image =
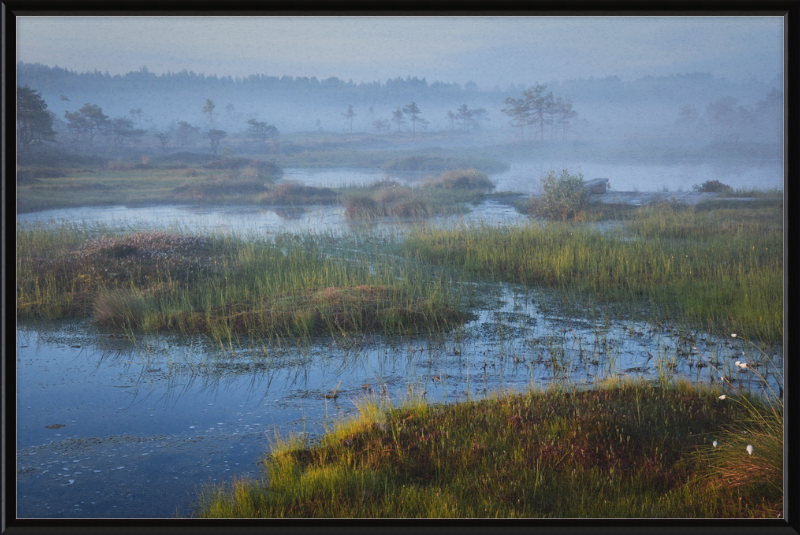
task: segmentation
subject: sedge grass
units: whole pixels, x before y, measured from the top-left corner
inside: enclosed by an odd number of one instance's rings
[[[261,481],[236,480],[226,485],[206,487],[199,500],[196,517],[287,518],[679,518],[774,517],[779,510],[783,492],[774,486],[731,486],[706,455],[721,429],[751,414],[740,405],[720,402],[720,387],[700,387],[681,382],[666,384],[615,380],[587,391],[562,386],[448,405],[428,405],[419,401],[396,409],[381,407],[374,400],[363,403],[360,417],[340,425],[313,445],[295,439],[275,444],[266,460]],[[739,454],[740,463],[752,463],[756,460],[743,449]],[[760,415],[764,408],[755,401],[751,409]]]
[[[448,291],[449,282],[434,279],[428,269],[382,255],[380,263],[371,262],[368,257],[325,254],[333,238],[321,236],[315,237],[279,236],[269,240],[231,235],[192,236],[173,231],[121,232],[102,227],[52,225],[45,227],[17,227],[17,314],[20,319],[35,318],[94,317],[97,322],[110,328],[132,331],[171,331],[208,334],[218,340],[231,340],[238,335],[305,337],[326,334],[373,332],[404,333],[449,330],[465,320],[460,294]]]
[[[405,237],[401,247],[410,257],[463,270],[482,277],[567,290],[606,302],[643,305],[652,319],[667,318],[713,332],[749,331],[754,339],[776,342],[783,338],[783,243],[781,210],[778,206],[715,210],[664,205],[639,208],[635,217],[620,226],[604,229],[574,222],[551,222],[499,227],[482,224],[452,228],[418,228]]]

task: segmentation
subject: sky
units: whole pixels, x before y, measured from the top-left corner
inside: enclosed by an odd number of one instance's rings
[[[472,80],[482,88],[614,75],[628,81],[644,76],[706,72],[742,83],[754,78],[771,80],[783,73],[783,18],[779,16],[693,17],[514,17],[463,16],[415,17],[275,16],[253,17],[136,17],[37,16],[17,18],[17,61],[55,66],[81,72],[97,70],[119,75],[145,67],[158,74],[187,70],[208,75],[243,76],[254,74],[302,76],[370,82],[408,76],[464,84]]]

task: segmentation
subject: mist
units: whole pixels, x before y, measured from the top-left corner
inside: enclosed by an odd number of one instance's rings
[[[256,157],[267,149],[252,139],[254,122],[272,130],[272,159],[305,151],[325,151],[332,141],[308,143],[332,136],[350,151],[400,151],[477,150],[507,163],[556,160],[577,167],[593,161],[665,164],[732,161],[741,164],[783,160],[783,47],[781,17],[632,17],[313,17],[209,18],[19,17],[17,83],[39,92],[52,115],[57,141],[49,149],[110,159],[166,156],[179,152],[217,153]],[[89,103],[130,131],[86,139],[67,118]],[[521,125],[508,106],[537,86],[551,114]],[[211,129],[225,132],[219,148],[203,138]],[[413,103],[419,111],[413,118],[402,111]],[[202,111],[210,101],[213,112]]]

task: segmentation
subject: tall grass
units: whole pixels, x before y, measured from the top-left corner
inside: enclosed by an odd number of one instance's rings
[[[460,296],[422,267],[384,257],[382,263],[371,262],[370,256],[326,254],[334,245],[334,238],[323,236],[278,236],[271,240],[230,235],[193,236],[171,231],[120,233],[101,227],[50,226],[17,228],[17,312],[19,318],[90,316],[106,327],[148,331],[168,330],[207,333],[217,339],[230,341],[238,335],[303,337],[348,332],[384,331],[394,333],[447,330],[465,320]]]
[[[778,206],[709,210],[702,207],[664,206],[641,207],[624,225],[604,228],[578,223],[553,222],[499,227],[478,224],[447,229],[430,227],[417,229],[406,237],[401,245],[408,256],[434,263],[452,266],[477,275],[508,281],[566,289],[607,302],[645,305],[651,318],[668,318],[716,332],[744,331],[761,340],[780,341],[783,335],[783,256],[782,213]]]
[[[726,484],[725,475],[710,468],[705,453],[721,428],[748,414],[738,405],[721,402],[719,389],[676,383],[658,385],[639,381],[612,381],[590,391],[559,387],[443,406],[415,403],[411,406],[383,410],[374,402],[364,402],[361,417],[341,425],[311,447],[298,439],[276,443],[266,460],[262,481],[236,480],[227,485],[207,487],[200,497],[197,513],[199,517],[406,518],[651,518],[774,517],[783,497],[779,488],[735,488]],[[756,460],[742,449],[736,462],[753,464]],[[746,481],[752,481],[752,471],[744,470]]]
[[[419,219],[445,214],[460,213],[468,210],[462,204],[468,202],[479,203],[494,186],[486,173],[470,168],[443,172],[439,177],[429,176],[419,187],[410,187],[385,179],[365,187],[354,187],[346,188],[342,191],[346,197],[345,210],[345,217],[352,220],[391,217]]]

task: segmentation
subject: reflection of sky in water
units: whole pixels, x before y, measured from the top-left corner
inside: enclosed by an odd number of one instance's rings
[[[476,286],[485,301],[474,320],[454,333],[402,339],[374,335],[346,338],[337,343],[326,337],[303,347],[266,348],[258,340],[231,352],[197,338],[164,335],[140,337],[136,343],[100,332],[87,322],[55,322],[47,326],[24,325],[17,335],[17,447],[20,465],[40,470],[22,479],[29,515],[49,515],[31,507],[39,502],[64,513],[80,500],[82,516],[113,516],[121,510],[128,516],[169,516],[196,484],[257,470],[256,464],[274,436],[305,432],[316,437],[337,419],[356,412],[356,404],[366,397],[385,398],[397,405],[411,391],[433,402],[449,402],[562,381],[589,386],[596,380],[613,376],[657,377],[659,373],[718,384],[720,374],[734,376],[743,387],[760,389],[751,372],[735,372],[734,360],[761,363],[761,374],[767,369],[763,356],[741,340],[718,340],[668,327],[605,318],[601,309],[584,311],[589,317],[566,317],[548,307],[546,295],[508,284]],[[130,502],[90,506],[97,492],[118,493],[127,487],[135,496]],[[158,504],[142,494],[151,479],[173,492]],[[111,444],[63,450],[70,440],[96,440],[112,440]],[[79,483],[62,495],[68,477]],[[323,397],[337,388],[337,400]],[[62,429],[46,429],[52,424],[64,424]]]
[[[121,206],[68,208],[18,214],[16,222],[26,224],[39,224],[67,222],[93,224],[103,224],[122,229],[159,228],[176,228],[184,230],[188,233],[221,232],[254,233],[259,236],[268,233],[301,233],[305,232],[338,234],[362,230],[402,230],[414,221],[388,218],[375,221],[349,221],[344,218],[344,208],[337,206],[326,206],[259,208],[251,206],[202,207],[163,205],[162,206],[130,207]],[[464,221],[481,221],[489,223],[507,223],[526,219],[511,207],[497,202],[490,201],[477,205],[470,205],[471,213],[431,219],[438,224],[458,224]]]
[[[17,333],[17,447],[20,467],[36,469],[18,479],[23,516],[146,517],[170,516],[197,484],[258,470],[256,464],[268,445],[267,437],[305,431],[316,436],[339,417],[357,412],[354,405],[366,396],[386,396],[396,404],[412,390],[435,402],[451,402],[474,396],[560,381],[589,385],[599,378],[617,375],[654,377],[661,373],[683,376],[695,381],[718,383],[719,373],[737,378],[740,384],[758,388],[751,372],[737,373],[734,360],[761,361],[764,357],[740,340],[713,340],[639,322],[609,321],[601,310],[584,312],[597,318],[560,317],[546,307],[546,295],[500,283],[480,290],[487,303],[475,320],[456,333],[405,340],[368,336],[357,339],[352,347],[323,340],[305,347],[261,352],[259,343],[231,353],[199,341],[172,336],[143,337],[136,344],[98,332],[86,321],[23,326]],[[348,224],[340,206],[265,209],[248,206],[215,207],[161,206],[127,208],[118,206],[63,209],[17,215],[18,222],[39,223],[64,221],[108,224],[123,228],[178,226],[188,232],[225,231],[266,233],[310,231],[344,233],[361,229],[399,231],[409,227],[409,222],[393,220]],[[609,177],[615,190],[690,189],[692,184],[716,178],[735,187],[770,187],[783,184],[781,166],[729,169],[718,175],[712,166],[584,166],[585,178]],[[470,221],[511,222],[526,220],[507,205],[491,201],[472,207],[472,213],[434,219],[434,224],[457,224]],[[370,183],[382,177],[374,173],[333,171],[287,173],[287,178],[311,185]],[[531,183],[554,165],[518,165],[493,177],[500,190],[532,191]],[[99,445],[68,449],[69,440],[100,441]],[[322,396],[338,386],[336,401]],[[716,367],[716,371],[694,352],[693,346]],[[645,185],[637,185],[640,176],[649,177]],[[64,424],[61,429],[46,429],[51,424]],[[160,494],[149,492],[156,481]]]

